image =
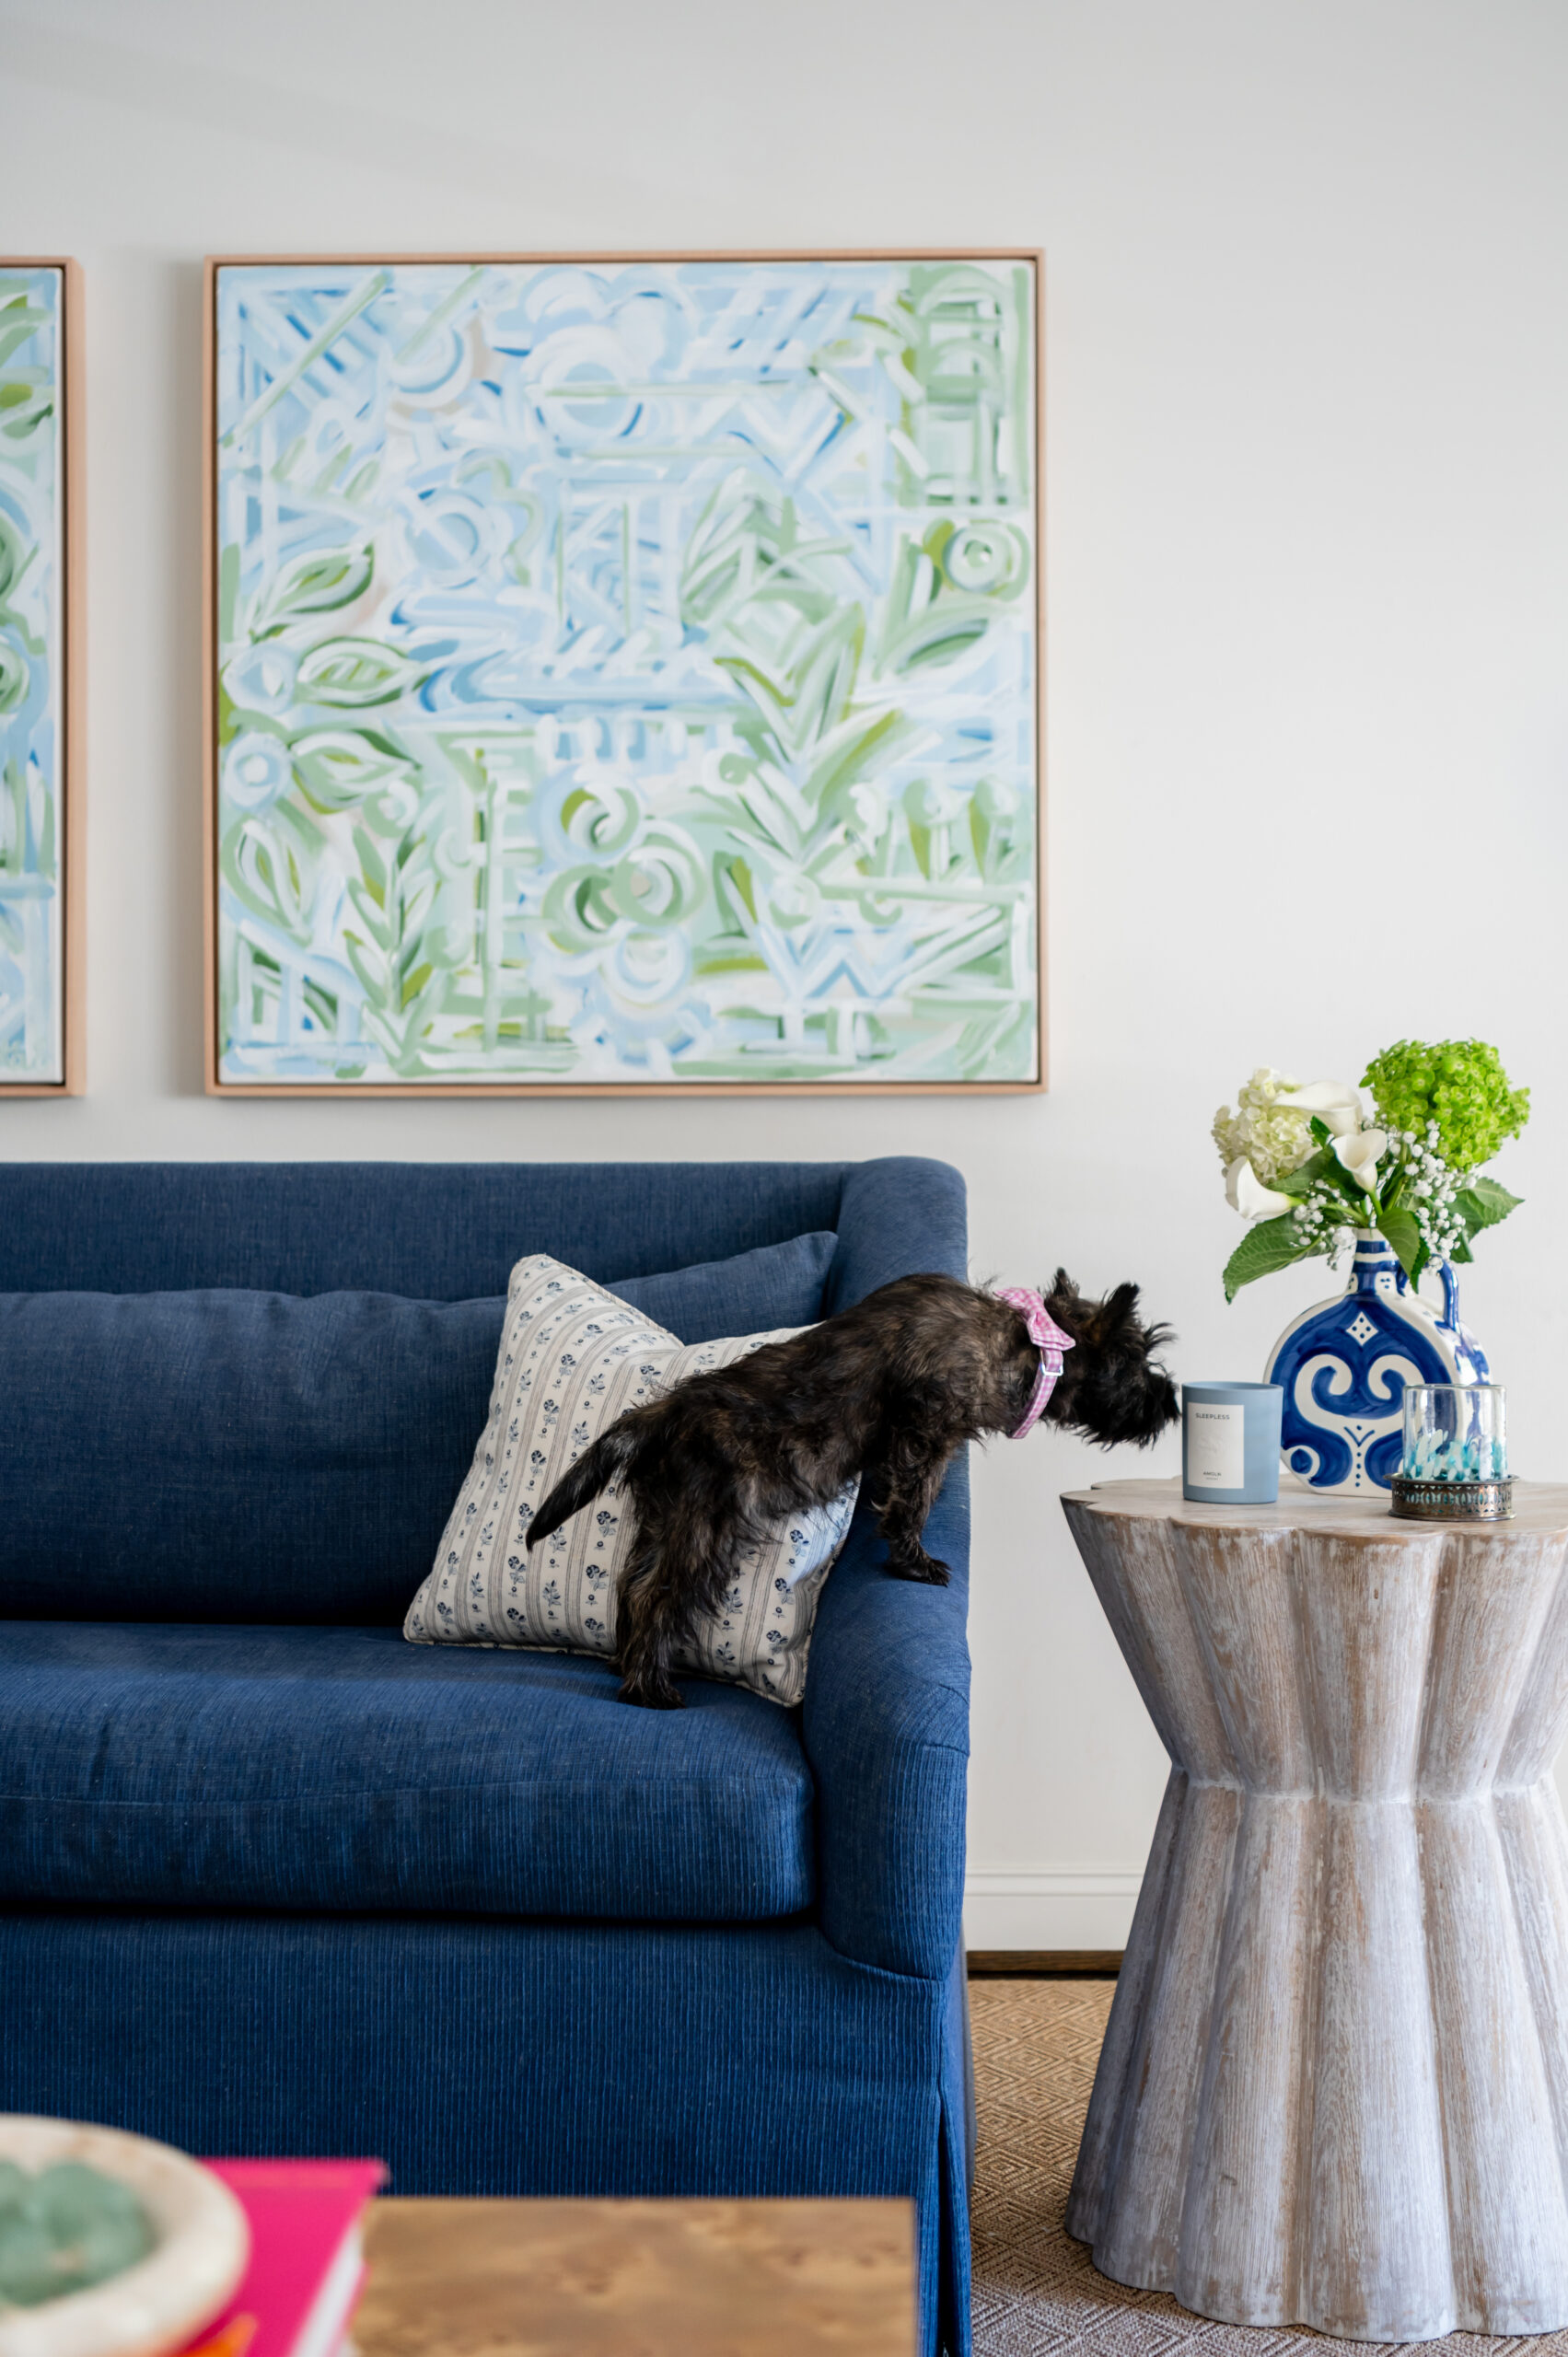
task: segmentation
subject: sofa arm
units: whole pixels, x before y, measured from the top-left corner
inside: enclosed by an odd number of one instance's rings
[[[824,1587],[812,1637],[801,1736],[817,1791],[819,1914],[823,1933],[835,1948],[859,1962],[940,1981],[947,1978],[960,1937],[964,1878],[970,1676],[966,1631],[969,1534],[968,1466],[962,1457],[954,1466],[926,1527],[926,1548],[951,1566],[951,1585],[937,1588],[893,1578],[885,1571],[886,1552],[867,1502],[862,1498],[844,1551]]]
[[[845,1172],[838,1216],[838,1242],[824,1287],[823,1316],[837,1314],[885,1283],[905,1274],[939,1271],[963,1278],[969,1273],[965,1185],[961,1175],[948,1164],[922,1157],[883,1157],[850,1166]]]
[[[891,1578],[868,1498],[862,1497],[844,1550],[823,1590],[811,1644],[801,1736],[817,1788],[819,1920],[826,1938],[846,1956],[889,1969],[943,1980],[949,1971],[961,1933],[970,1671],[966,1635],[969,1542],[968,1468],[962,1458],[953,1468],[926,1527],[927,1549],[951,1567],[951,1585],[936,1589]],[[824,1314],[832,1315],[900,1275],[931,1271],[968,1274],[964,1179],[951,1166],[925,1157],[885,1157],[850,1167],[841,1200],[838,1246],[824,1291]]]

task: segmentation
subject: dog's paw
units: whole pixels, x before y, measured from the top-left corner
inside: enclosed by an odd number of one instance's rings
[[[890,1559],[889,1568],[893,1575],[912,1582],[935,1585],[947,1585],[950,1578],[950,1568],[946,1562],[921,1550],[909,1558]]]

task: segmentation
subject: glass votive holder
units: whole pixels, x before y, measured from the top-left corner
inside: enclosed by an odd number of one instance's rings
[[[1504,1518],[1512,1513],[1512,1486],[1507,1465],[1504,1388],[1495,1384],[1406,1386],[1403,1395],[1403,1444],[1400,1471],[1391,1483],[1393,1514],[1405,1518],[1488,1520]]]

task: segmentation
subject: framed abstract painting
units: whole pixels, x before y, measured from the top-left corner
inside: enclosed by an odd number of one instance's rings
[[[208,264],[208,1086],[222,1093],[598,1093],[865,1090],[1020,1091],[1042,1086],[1040,746],[1039,256],[1023,252],[660,257],[221,259]]]
[[[84,812],[82,346],[80,274],[73,260],[0,260],[0,1097],[76,1095],[84,1087]]]

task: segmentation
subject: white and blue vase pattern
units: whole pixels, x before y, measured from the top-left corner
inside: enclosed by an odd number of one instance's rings
[[[1350,1494],[1386,1492],[1400,1465],[1402,1443],[1402,1391],[1407,1383],[1467,1384],[1489,1381],[1488,1363],[1478,1342],[1458,1318],[1457,1278],[1446,1261],[1440,1267],[1444,1298],[1441,1315],[1411,1290],[1391,1248],[1379,1235],[1362,1232],[1357,1237],[1349,1287],[1343,1295],[1307,1309],[1286,1329],[1273,1347],[1263,1378],[1283,1387],[1282,1457],[1285,1466],[1317,1491]]]

